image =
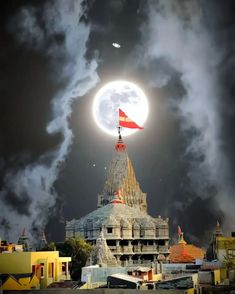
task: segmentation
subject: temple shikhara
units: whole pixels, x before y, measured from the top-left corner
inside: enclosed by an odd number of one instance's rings
[[[108,247],[119,265],[124,266],[143,264],[148,265],[158,260],[162,261],[168,259],[169,253],[169,248],[168,244],[169,238],[169,234],[168,219],[165,220],[160,217],[155,218],[150,216],[147,211],[146,193],[143,193],[137,180],[135,174],[131,161],[128,156],[126,146],[123,141],[119,130],[119,139],[115,146],[114,153],[104,186],[102,193],[98,197],[98,202],[97,209],[80,219],[74,219],[66,223],[66,238],[81,236],[93,245],[100,241],[100,235],[102,232],[102,239],[105,239]]]

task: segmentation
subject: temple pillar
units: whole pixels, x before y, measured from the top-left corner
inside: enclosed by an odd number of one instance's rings
[[[116,256],[117,263],[120,265],[120,256]]]
[[[116,242],[116,248],[117,252],[121,252],[120,241],[118,239]]]
[[[154,246],[156,251],[158,251],[158,245],[157,241],[154,241]]]
[[[138,252],[142,252],[142,248],[141,243],[142,242],[138,241]]]
[[[131,240],[128,240],[128,251],[132,251],[133,248],[132,247]]]
[[[66,262],[66,279],[68,279],[69,271],[68,266],[68,262]]]

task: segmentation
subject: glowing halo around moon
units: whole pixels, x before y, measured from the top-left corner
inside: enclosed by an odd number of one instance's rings
[[[127,116],[137,123],[139,126],[143,126],[148,116],[149,109],[147,97],[140,87],[135,84],[131,82],[122,80],[110,82],[103,86],[96,94],[94,98],[92,110],[94,119],[97,125],[106,133],[113,136],[117,136],[117,130],[119,118],[118,113],[119,108],[125,112]],[[122,135],[127,136],[132,134],[139,130],[135,129],[122,128]]]

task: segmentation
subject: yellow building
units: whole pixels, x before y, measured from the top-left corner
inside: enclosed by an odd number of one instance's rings
[[[59,257],[59,251],[42,251],[40,252],[22,252],[4,253],[0,254],[0,274],[24,274],[29,273],[34,274],[38,279],[40,283],[40,288],[46,288],[50,283],[55,282],[62,280],[69,280],[70,276],[68,268],[68,264],[71,260],[71,257]]]
[[[221,261],[221,262],[225,262],[225,260],[230,261],[235,267],[235,236],[230,237],[218,236],[217,238],[216,236],[215,249],[217,255],[217,259]]]

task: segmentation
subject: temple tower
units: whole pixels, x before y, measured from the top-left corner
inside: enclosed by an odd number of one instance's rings
[[[116,259],[112,253],[110,249],[107,245],[102,230],[99,236],[96,241],[96,244],[93,249],[88,260],[87,261],[87,266],[92,265],[109,266],[118,266],[117,260]]]
[[[132,207],[138,208],[142,211],[147,211],[146,194],[142,192],[138,182],[136,179],[135,173],[130,159],[129,158],[127,153],[126,146],[123,141],[120,132],[120,127],[119,129],[119,137],[117,142],[115,146],[115,149],[111,163],[107,174],[107,178],[101,195],[98,195],[98,207],[104,206],[110,202],[112,198],[115,193],[120,193],[122,197],[125,204]]]
[[[47,244],[47,242],[44,230],[43,229],[40,233],[39,248],[39,249],[43,249]]]
[[[23,251],[31,251],[32,249],[29,238],[27,234],[26,229],[24,228],[19,238],[18,243],[19,245],[23,245]]]

